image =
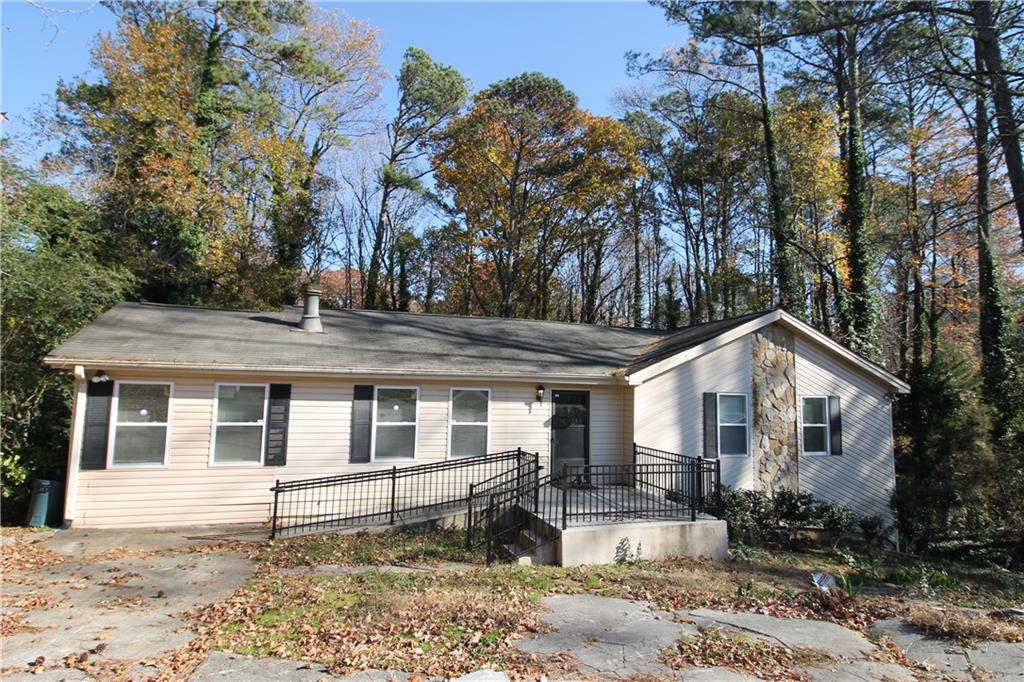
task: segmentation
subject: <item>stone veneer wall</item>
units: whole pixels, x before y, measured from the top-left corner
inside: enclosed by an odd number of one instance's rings
[[[795,346],[793,334],[772,324],[753,334],[752,350],[753,382],[752,392],[753,428],[753,483],[755,488],[772,492],[784,488],[799,490],[796,428],[797,424]]]

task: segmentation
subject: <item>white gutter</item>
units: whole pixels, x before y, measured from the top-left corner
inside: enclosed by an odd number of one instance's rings
[[[415,369],[328,367],[305,367],[250,364],[245,363],[203,364],[182,362],[118,360],[90,358],[64,358],[46,357],[43,363],[62,370],[77,366],[97,369],[121,368],[162,371],[191,372],[248,373],[332,377],[397,377],[443,379],[447,378],[468,379],[483,379],[513,382],[533,381],[581,384],[624,384],[624,378],[613,374],[599,375],[583,375],[548,373],[526,373],[491,371],[456,371],[440,369]]]

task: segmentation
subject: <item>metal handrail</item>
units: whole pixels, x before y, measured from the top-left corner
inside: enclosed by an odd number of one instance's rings
[[[271,490],[274,494],[271,530],[271,539],[286,531],[293,532],[325,530],[351,525],[377,523],[394,524],[413,513],[444,509],[466,503],[468,485],[521,469],[525,459],[536,456],[518,449],[467,458],[370,471],[275,483]]]
[[[492,495],[501,492],[511,486],[517,486],[523,484],[524,476],[528,476],[532,473],[536,476],[542,468],[539,463],[540,459],[539,453],[525,453],[516,469],[501,472],[485,480],[470,484],[467,496],[466,523],[466,536],[465,545],[467,549],[472,549],[476,526],[487,506],[481,507],[477,500],[489,500]]]
[[[496,488],[487,497],[487,507],[481,512],[485,522],[485,541],[488,563],[492,562],[505,539],[516,538],[521,530],[530,525],[530,516],[538,516],[543,508],[548,521],[564,530],[574,521],[589,522],[612,519],[688,519],[695,522],[700,514],[720,509],[720,464],[717,459],[708,460],[643,449],[638,447],[637,454],[650,456],[658,461],[623,464],[566,466],[559,475],[528,476],[516,485]],[[472,542],[472,529],[467,531],[467,544]]]
[[[391,469],[383,469],[322,477],[316,477],[283,482],[277,481],[271,491],[284,491],[306,487],[387,478],[392,477],[392,469],[396,469],[399,477],[405,476],[418,475],[436,470],[452,469],[479,465],[486,462],[506,458],[511,455],[526,453],[521,448],[517,449],[464,458],[419,464],[413,464],[401,467],[396,466]]]
[[[524,509],[536,514],[539,503],[538,495],[541,490],[551,488],[552,481],[561,478],[548,474],[543,476],[535,475],[514,488],[492,493],[488,497],[488,503],[483,512],[485,532],[486,560],[487,566],[493,562],[496,552],[496,546],[501,543],[501,539],[507,536],[516,537],[527,522],[522,513]],[[511,514],[514,518],[511,523],[506,522],[503,527],[499,527],[502,517]],[[539,474],[540,466],[533,473]]]

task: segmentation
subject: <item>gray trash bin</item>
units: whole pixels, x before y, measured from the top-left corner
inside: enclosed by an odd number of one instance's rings
[[[48,525],[59,526],[62,522],[63,509],[64,485],[62,481],[36,479],[34,481],[25,525],[32,527],[40,527]]]

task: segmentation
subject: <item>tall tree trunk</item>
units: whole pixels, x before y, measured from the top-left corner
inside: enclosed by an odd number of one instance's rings
[[[639,215],[639,208],[637,208],[634,217],[633,250],[632,295],[631,307],[632,327],[637,328],[643,327],[643,291],[641,247],[641,221]]]
[[[1024,164],[1020,143],[1020,125],[1015,116],[1012,96],[1003,65],[998,33],[995,28],[991,2],[987,0],[975,0],[972,4],[975,33],[975,49],[983,61],[991,86],[998,130],[1014,201],[1022,243],[1024,248]]]
[[[398,271],[397,284],[398,288],[397,295],[397,310],[407,312],[410,310],[411,297],[410,284],[408,274],[410,255],[408,249],[403,247],[398,253]]]
[[[929,363],[934,364],[937,358],[939,334],[939,323],[942,312],[939,303],[937,274],[938,270],[938,224],[939,210],[933,208],[930,222],[931,226],[930,243],[929,304],[929,312],[927,316],[928,326],[929,356]]]
[[[805,317],[805,309],[800,276],[784,217],[780,184],[779,163],[773,116],[767,90],[764,48],[759,43],[755,49],[761,104],[761,114],[767,169],[769,202],[771,225],[775,246],[772,262],[773,273],[778,287],[778,302],[784,309],[801,318]]]
[[[847,232],[850,287],[848,298],[847,342],[855,350],[869,357],[875,357],[877,353],[875,338],[875,304],[872,284],[874,264],[867,233],[867,161],[861,112],[861,88],[856,28],[851,26],[847,31],[848,138],[849,147],[846,168],[846,204],[843,217]]]
[[[376,309],[379,305],[379,274],[382,262],[385,237],[389,221],[389,215],[388,211],[391,191],[391,184],[383,177],[381,191],[381,200],[377,218],[374,227],[373,242],[368,270],[365,274],[366,285],[365,286],[364,305],[365,309]]]
[[[1002,389],[1006,371],[1006,359],[1004,351],[1004,318],[997,271],[990,245],[990,213],[989,188],[990,181],[989,134],[990,123],[985,90],[979,87],[975,99],[975,129],[977,196],[977,241],[979,304],[979,335],[981,354],[981,374],[986,400],[989,404],[998,406],[1004,403]],[[975,65],[980,75],[985,71],[982,43],[975,37]]]

